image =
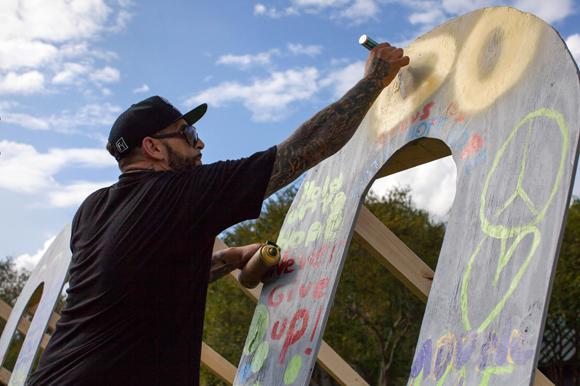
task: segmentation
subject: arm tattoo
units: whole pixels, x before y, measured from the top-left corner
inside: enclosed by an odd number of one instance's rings
[[[235,269],[232,263],[228,263],[225,258],[226,250],[222,250],[214,253],[213,252],[210,271],[210,280],[209,278],[210,283],[215,281],[219,279],[228,274]]]
[[[375,100],[383,90],[382,79],[387,76],[391,64],[380,58],[376,58],[371,63],[370,72],[339,100],[319,112],[303,124],[285,141],[278,145],[276,157],[270,180],[265,197],[269,196],[296,179],[305,171],[339,151],[351,138]]]

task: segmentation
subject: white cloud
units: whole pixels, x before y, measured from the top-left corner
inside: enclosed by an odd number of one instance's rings
[[[255,79],[251,85],[243,85],[236,82],[224,82],[217,86],[206,90],[187,100],[185,104],[189,107],[205,102],[217,107],[231,101],[241,101],[253,114],[252,118],[257,121],[277,121],[289,115],[289,109],[293,103],[307,100],[318,91],[319,87],[316,81],[319,76],[318,70],[314,68],[305,68],[300,70],[288,70],[284,72],[273,72],[268,79]]]
[[[47,130],[52,129],[61,132],[80,132],[80,127],[87,126],[93,128],[96,126],[111,126],[122,110],[120,107],[106,103],[104,104],[90,104],[83,106],[73,113],[67,110],[63,111],[58,115],[55,114],[49,117],[36,117],[23,113],[11,111],[18,106],[15,104],[1,106],[5,111],[2,116],[2,120],[6,122],[18,125],[25,128],[36,130]],[[107,88],[102,90],[106,93]]]
[[[436,8],[443,8],[446,14],[453,15],[461,15],[485,7],[490,7],[500,5],[508,5],[506,1],[500,0],[444,0],[440,2],[439,1],[425,2],[428,6],[429,10]],[[418,1],[413,4],[420,4],[420,2]],[[408,5],[413,6],[412,3]]]
[[[344,18],[350,19],[355,25],[363,23],[371,19],[377,19],[377,16],[380,12],[380,8],[374,0],[353,0],[355,1],[345,9],[341,10],[335,17]]]
[[[293,0],[292,3],[298,6],[307,7],[325,8],[330,7],[334,7],[343,5],[347,4],[351,2],[350,0]]]
[[[147,84],[142,84],[144,85],[140,87],[133,90],[133,93],[143,93],[149,91],[149,88]]]
[[[14,72],[10,72],[4,77],[0,79],[0,93],[15,93],[28,94],[44,90],[44,77],[39,71],[30,71],[22,74],[18,74]]]
[[[346,67],[331,71],[329,75],[319,83],[323,86],[331,86],[334,90],[333,94],[335,98],[340,98],[359,81],[363,78],[365,63],[361,61],[357,61],[346,66]]]
[[[51,149],[44,153],[39,153],[32,145],[3,140],[0,144],[0,151],[2,158],[0,165],[0,188],[27,193],[41,193],[45,194],[64,189],[54,180],[54,175],[66,168],[102,168],[116,166],[116,162],[105,149],[92,149],[88,148],[80,149]]]
[[[44,245],[42,249],[38,249],[34,255],[24,254],[17,257],[14,261],[15,266],[18,270],[25,269],[31,271],[33,270],[46,252],[56,237],[56,235],[45,241]]]
[[[52,79],[50,85],[54,87],[74,84],[78,86],[86,84],[81,80],[90,75],[94,82],[105,83],[119,80],[118,70],[107,67],[93,72],[95,59],[109,60],[117,55],[91,46],[91,41],[96,41],[102,32],[121,30],[131,15],[123,8],[129,5],[126,1],[109,6],[104,0],[53,0],[49,1],[33,0],[6,0],[0,2],[0,77],[2,81],[0,91],[14,93],[37,93],[45,90],[44,79]]]
[[[18,113],[5,113],[2,118],[2,120],[8,123],[12,123],[29,129],[36,130],[46,130],[50,129],[49,123],[42,119],[37,118],[30,116],[26,114]]]
[[[283,72],[271,72],[268,78],[253,78],[251,84],[245,85],[237,81],[225,82],[201,92],[185,101],[186,107],[192,107],[201,103],[209,103],[214,107],[220,107],[225,105],[229,102],[240,102],[253,113],[252,119],[258,121],[276,121],[286,118],[292,111],[294,106],[301,102],[311,100],[313,96],[325,88],[332,89],[333,99],[341,97],[363,77],[364,71],[364,62],[358,61],[341,68],[336,68],[322,74],[315,68],[294,69]],[[344,61],[334,60],[334,65],[344,65]]]
[[[262,65],[262,66],[271,64],[271,59],[272,55],[280,54],[278,49],[272,49],[270,51],[253,55],[248,54],[244,55],[225,55],[220,57],[216,63],[217,64],[231,65],[238,66],[242,69],[246,69],[252,66],[257,65]]]
[[[75,112],[74,114],[69,111],[64,111],[59,115],[54,115],[48,118],[47,119],[53,129],[63,132],[78,130],[78,126],[86,126],[93,127],[98,125],[111,126],[117,118],[122,110],[121,107],[107,103],[103,104],[89,104],[84,106]]]
[[[302,54],[307,55],[313,57],[320,54],[324,48],[320,45],[310,45],[305,47],[301,44],[295,44],[289,43],[288,46],[289,51],[293,54],[296,55]]]
[[[292,7],[288,7],[281,11],[279,11],[274,7],[270,7],[269,9],[262,4],[257,3],[254,7],[254,15],[259,16],[265,16],[276,19],[287,16],[294,16],[299,15],[299,12]]]
[[[302,12],[309,14],[322,14],[326,10],[330,10],[329,18],[334,19],[339,19],[344,18],[349,19],[355,24],[359,24],[370,19],[375,19],[380,11],[377,0],[291,0],[291,6],[279,12],[274,6],[269,8],[264,5],[259,3],[254,6],[254,15],[265,16],[272,18],[281,18],[281,17],[298,15]]]
[[[332,19],[348,19],[354,24],[360,24],[371,19],[376,19],[380,12],[380,8],[377,0],[291,0],[292,8],[298,12],[302,12],[312,14],[323,14],[324,11],[329,10],[328,18]]]
[[[9,70],[13,70],[23,68],[31,68],[38,67],[54,59],[58,54],[58,49],[53,45],[38,41],[31,41],[19,38],[9,40],[0,40],[0,69]]]
[[[112,27],[109,29],[114,32],[118,32],[125,28],[127,24],[131,19],[133,15],[125,10],[120,10],[117,15],[116,20],[116,24]],[[123,8],[129,5],[124,5],[121,1],[120,4]]]
[[[274,7],[269,8],[262,4],[255,4],[254,9],[254,14],[276,18],[292,15],[307,14],[318,14],[324,17],[337,20],[344,19],[348,20],[355,25],[374,20],[380,20],[382,8],[391,6],[394,1],[412,10],[411,15],[404,16],[414,25],[418,24],[423,25],[417,36],[426,32],[449,19],[484,7],[501,6],[510,6],[525,12],[529,12],[539,17],[548,23],[559,21],[571,15],[575,12],[573,0],[556,0],[549,2],[542,0],[396,0],[392,1],[382,0],[288,0],[292,6],[283,11],[279,11]]]
[[[72,84],[80,82],[80,76],[84,75],[88,73],[92,70],[91,66],[86,64],[74,63],[67,62],[63,64],[62,70],[55,75],[52,80],[52,84]]]
[[[574,13],[574,5],[572,0],[553,0],[549,1],[541,0],[517,0],[512,6],[522,11],[531,13],[550,24],[561,20]]]
[[[428,11],[420,13],[414,13],[409,16],[409,22],[414,25],[419,23],[421,24],[438,25],[445,21],[447,18],[443,13],[441,9],[434,8]]]
[[[107,66],[99,70],[94,71],[89,75],[89,79],[97,84],[102,83],[109,83],[118,82],[120,79],[120,73],[117,69]]]
[[[90,38],[102,30],[107,19],[112,10],[107,6],[103,0],[78,0],[72,2],[68,0],[53,0],[49,2],[34,0],[21,0],[19,1],[3,1],[0,10],[2,17],[0,23],[0,37],[10,39],[21,37],[33,40],[40,39],[52,42],[64,42],[70,40],[79,40],[85,38]]]
[[[440,220],[446,219],[453,202],[456,190],[456,166],[451,156],[407,170],[375,181],[370,190],[381,197],[389,190],[396,186],[401,187],[409,186],[415,203],[420,208],[428,211]]]
[[[49,206],[58,208],[79,206],[84,200],[90,194],[101,188],[112,185],[115,181],[97,182],[80,181],[64,187],[58,188],[48,193]]]
[[[229,65],[236,66],[240,69],[244,70],[254,66],[272,66],[272,58],[275,56],[287,56],[288,54],[297,55],[307,55],[313,57],[321,53],[323,48],[321,45],[310,45],[305,47],[301,44],[288,43],[288,53],[286,52],[282,53],[279,48],[274,48],[266,52],[259,53],[254,55],[250,54],[242,55],[234,55],[230,54],[221,56],[217,61],[216,64]]]
[[[568,47],[577,64],[580,66],[580,34],[577,33],[568,37],[566,40],[566,44]]]

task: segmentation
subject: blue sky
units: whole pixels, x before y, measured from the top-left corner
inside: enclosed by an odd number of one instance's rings
[[[580,58],[580,4],[571,0],[461,1],[321,0],[185,1],[91,0],[3,0],[0,5],[0,257],[13,256],[21,267],[32,268],[50,241],[72,218],[79,204],[92,191],[115,182],[120,174],[114,160],[105,150],[106,138],[116,117],[129,106],[152,95],[163,95],[185,112],[203,102],[209,103],[208,113],[196,126],[206,146],[202,156],[205,163],[246,156],[279,143],[304,121],[340,96],[361,78],[367,53],[357,42],[363,32],[377,40],[404,47],[421,35],[448,20],[481,7],[507,5],[534,14],[552,25],[566,41],[577,62]],[[448,158],[377,182],[374,186],[379,194],[395,184],[410,185],[418,205],[444,218],[454,197],[455,166]],[[577,183],[573,194],[580,195],[580,187]]]

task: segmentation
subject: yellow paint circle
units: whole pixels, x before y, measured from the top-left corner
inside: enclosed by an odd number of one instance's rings
[[[411,64],[401,69],[406,95],[406,99],[402,98],[398,77],[383,91],[367,115],[368,122],[375,131],[377,137],[394,129],[398,124],[423,107],[429,97],[438,90],[448,76],[455,60],[456,52],[456,40],[451,31],[447,31],[447,26],[443,25],[412,42],[404,51],[404,55],[409,56]]]
[[[472,114],[489,107],[495,100],[515,85],[525,73],[535,55],[539,40],[545,27],[545,23],[531,14],[525,14],[516,10],[503,7],[485,9],[463,45],[457,59],[455,82],[455,94],[461,109]]]

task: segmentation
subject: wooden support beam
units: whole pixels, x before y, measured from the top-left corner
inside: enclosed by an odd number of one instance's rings
[[[56,326],[56,322],[60,319],[60,315],[55,312],[53,312],[50,319],[48,324],[48,328],[53,332]],[[35,314],[38,307],[39,303],[36,304],[26,309],[26,310],[30,315],[34,315]]]
[[[429,267],[378,219],[363,205],[360,212],[353,237],[374,257],[416,295],[424,302],[426,302],[431,288],[432,280],[434,276],[434,271]],[[536,371],[534,386],[555,386],[544,374],[537,370]]]
[[[368,384],[353,368],[323,340],[322,339],[317,361],[318,365],[319,364],[338,382],[343,386],[369,386]]]
[[[11,313],[12,309],[9,305],[0,299],[0,316],[3,320],[7,321]],[[31,322],[27,319],[22,316],[17,326],[17,330],[25,336],[30,328]],[[43,350],[46,346],[50,337],[48,334],[45,334],[41,342],[41,347]]]
[[[11,372],[6,369],[3,367],[1,368],[0,369],[0,384],[5,385],[7,385],[11,376]]]
[[[399,280],[424,302],[426,302],[431,286],[434,273],[432,269],[426,264],[363,205],[361,209],[355,229],[353,237],[358,242]]]
[[[237,368],[224,358],[218,353],[210,347],[204,343],[202,343],[202,348],[201,357],[202,362],[211,372],[217,376],[223,381],[230,385],[232,385],[235,379]]]
[[[534,382],[533,386],[554,386],[554,384],[542,373],[538,370],[536,370]]]

